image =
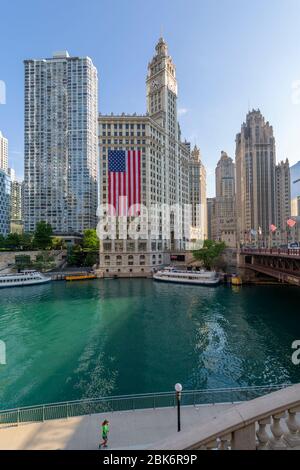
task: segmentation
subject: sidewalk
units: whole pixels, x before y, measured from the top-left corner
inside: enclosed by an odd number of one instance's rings
[[[155,409],[118,412],[85,416],[60,420],[53,420],[42,423],[26,424],[15,426],[0,428],[0,450],[93,450],[98,448],[101,423],[106,418],[110,421],[109,450],[144,449],[153,446],[161,440],[177,434],[177,408],[162,408]],[[189,406],[181,407],[181,429],[196,427],[209,421],[221,411],[229,408],[232,404],[219,404],[221,405]]]

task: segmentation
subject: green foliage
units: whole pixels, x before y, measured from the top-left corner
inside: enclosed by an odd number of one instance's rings
[[[9,249],[14,250],[19,249],[21,245],[21,236],[17,233],[12,233],[8,234],[5,240],[5,247]]]
[[[29,255],[16,255],[15,258],[15,263],[16,267],[18,270],[22,270],[27,268],[31,268],[32,266],[32,264],[31,259]]]
[[[90,252],[86,254],[84,261],[84,266],[93,266],[93,265],[98,263],[99,259],[99,255],[98,252]]]
[[[4,248],[5,246],[5,238],[1,233],[0,235],[0,248]]]
[[[84,231],[83,242],[83,248],[85,249],[89,249],[95,251],[97,251],[99,248],[99,240],[95,229],[87,229]]]
[[[204,243],[203,248],[192,252],[195,259],[200,261],[204,264],[205,269],[210,270],[220,265],[221,256],[224,251],[226,247],[225,242],[216,242],[212,240],[205,240]]]
[[[34,263],[33,264],[34,269],[41,271],[47,270],[51,269],[55,267],[55,257],[47,252],[42,252],[37,255],[36,254],[36,259]]]
[[[31,250],[33,246],[32,239],[32,235],[27,233],[23,234],[13,233],[9,233],[6,237],[0,236],[0,248],[11,251],[22,250]]]
[[[33,247],[33,238],[32,234],[28,233],[24,233],[20,235],[20,248],[22,248],[24,250],[31,250]]]
[[[64,240],[62,238],[58,237],[53,237],[52,240],[52,249],[57,250],[65,249],[66,248],[66,244]]]
[[[74,245],[69,248],[67,258],[67,262],[69,266],[75,266],[80,267],[84,265],[84,254],[80,245]]]
[[[50,248],[52,244],[52,240],[51,237],[53,232],[52,229],[51,225],[45,222],[46,221],[42,221],[37,224],[36,229],[34,233],[34,245],[36,248],[43,249]]]

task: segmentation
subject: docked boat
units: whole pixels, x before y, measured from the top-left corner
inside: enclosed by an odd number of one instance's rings
[[[52,279],[39,272],[32,270],[27,270],[19,273],[13,274],[6,274],[0,276],[0,288],[9,287],[15,287],[26,286],[49,283]]]
[[[97,276],[94,274],[87,274],[85,275],[76,275],[66,276],[66,281],[77,281],[84,280],[97,279]]]
[[[203,270],[199,271],[186,271],[167,268],[159,271],[153,274],[153,278],[157,281],[178,283],[185,284],[202,285],[211,286],[215,286],[220,283],[220,279],[217,273],[213,271],[207,271]]]

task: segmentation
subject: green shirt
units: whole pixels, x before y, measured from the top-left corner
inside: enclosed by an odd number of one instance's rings
[[[109,429],[109,425],[107,424],[103,425],[102,426],[102,436],[106,436],[105,437],[108,435]]]

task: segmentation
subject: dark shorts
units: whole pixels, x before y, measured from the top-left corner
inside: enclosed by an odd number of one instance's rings
[[[102,434],[102,438],[103,440],[107,440],[108,439],[108,435],[106,435]]]

